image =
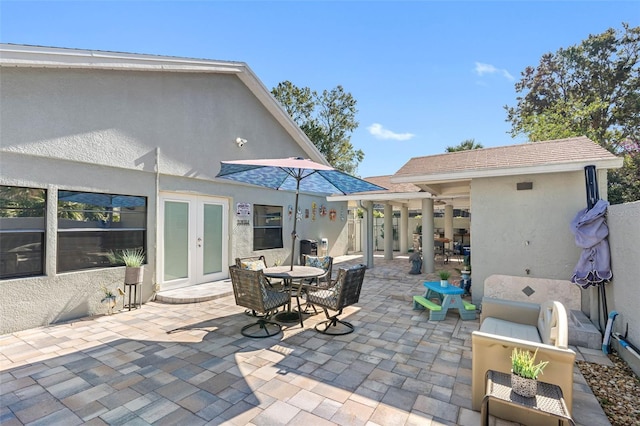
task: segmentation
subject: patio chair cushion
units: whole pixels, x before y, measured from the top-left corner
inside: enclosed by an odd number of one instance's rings
[[[516,338],[538,343],[542,343],[537,327],[532,325],[522,324],[491,317],[484,319],[480,328],[480,331],[501,336]]]
[[[290,297],[288,293],[283,292],[279,292],[266,289],[263,282],[262,287],[265,308],[269,310],[282,305],[284,303],[288,303]]]
[[[261,270],[265,268],[265,263],[261,260],[256,260],[252,261],[242,261],[240,265],[242,269],[245,269],[255,271]]]
[[[329,267],[331,262],[331,257],[329,256],[308,256],[307,254],[306,259],[306,266],[308,266],[320,268],[326,271]]]

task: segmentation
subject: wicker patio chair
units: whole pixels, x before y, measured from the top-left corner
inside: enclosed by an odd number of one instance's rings
[[[366,268],[366,266],[361,264],[347,269],[340,268],[336,279],[329,288],[307,293],[307,302],[323,308],[327,319],[317,324],[314,328],[320,333],[332,335],[341,335],[348,334],[354,331],[354,327],[351,323],[339,319],[338,316],[342,314],[343,308],[349,306],[358,302]],[[338,312],[330,316],[328,309]]]
[[[319,256],[304,254],[302,256],[303,265],[315,267],[323,269],[325,273],[317,277],[304,280],[303,283],[300,294],[306,297],[307,292],[312,292],[321,289],[327,289],[331,284],[332,271],[333,257],[329,256]],[[307,301],[304,311],[306,313],[309,307],[313,308],[315,314],[318,313],[316,307]]]
[[[230,266],[229,270],[233,288],[236,304],[257,313],[261,313],[265,315],[258,318],[257,322],[244,326],[241,330],[241,334],[247,337],[258,338],[265,338],[278,334],[281,330],[280,324],[268,320],[271,314],[273,314],[279,307],[287,305],[290,301],[290,297],[288,293],[283,293],[270,289],[261,270],[255,271],[239,268],[236,266]],[[250,331],[257,329],[255,332]]]
[[[308,280],[308,283],[313,283],[314,281],[316,285],[321,288],[327,288],[331,283],[332,271],[333,257],[329,256],[315,256],[304,254],[301,256],[303,257],[304,265],[307,266],[317,267],[322,269],[326,272],[324,274],[314,278]]]
[[[256,270],[260,270],[264,269],[268,267],[267,262],[265,256],[261,255],[260,256],[256,256],[240,258],[235,259],[236,266],[243,269]],[[265,277],[271,288],[275,290],[282,291],[284,284],[282,280],[274,279]]]

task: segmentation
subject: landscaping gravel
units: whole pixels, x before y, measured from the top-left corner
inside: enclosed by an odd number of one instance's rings
[[[613,426],[625,426],[629,425],[636,426],[640,425],[640,380],[625,362],[615,354],[608,355],[614,365],[608,366],[582,361],[577,361],[580,370]]]

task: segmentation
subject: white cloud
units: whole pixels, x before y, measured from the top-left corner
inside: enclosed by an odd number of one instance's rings
[[[376,138],[385,140],[390,139],[394,140],[403,141],[412,139],[415,135],[411,133],[396,133],[390,130],[384,128],[380,123],[374,123],[367,128],[370,134]]]
[[[500,69],[495,67],[494,65],[477,62],[475,64],[475,72],[480,76],[487,74],[496,74],[494,73],[502,74],[502,76],[511,81],[515,78],[505,69]]]

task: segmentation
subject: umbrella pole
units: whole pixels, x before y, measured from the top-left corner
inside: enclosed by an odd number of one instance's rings
[[[298,209],[299,191],[300,179],[297,179],[297,183],[296,192],[294,212],[293,211],[294,223],[293,230],[291,236],[292,241],[291,258],[291,262],[290,271],[294,270],[293,269],[295,257],[295,245],[297,236],[296,232],[297,222]]]

